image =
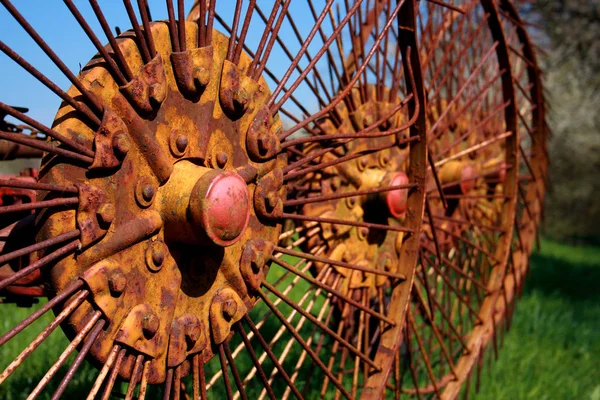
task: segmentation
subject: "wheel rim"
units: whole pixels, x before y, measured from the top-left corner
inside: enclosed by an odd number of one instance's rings
[[[516,149],[517,137],[514,94],[507,49],[495,7],[491,2],[466,2],[449,4],[423,3],[417,18],[419,25],[419,47],[427,97],[427,107],[430,172],[420,253],[402,347],[398,354],[393,379],[388,387],[393,387],[397,398],[402,392],[415,397],[427,396],[455,398],[463,383],[467,381],[479,356],[495,316],[494,307],[507,265],[516,198]]]
[[[546,187],[548,161],[547,146],[547,129],[545,113],[545,103],[540,69],[537,62],[536,52],[525,27],[526,23],[520,17],[515,7],[510,2],[499,2],[500,15],[511,53],[513,76],[516,81],[516,97],[518,108],[519,129],[521,133],[519,145],[520,159],[517,213],[515,217],[515,230],[511,261],[511,280],[506,282],[507,302],[515,301],[514,292],[520,292],[528,267],[529,257],[538,234],[539,225],[543,214],[543,204]],[[507,311],[509,319],[515,305],[510,305]]]

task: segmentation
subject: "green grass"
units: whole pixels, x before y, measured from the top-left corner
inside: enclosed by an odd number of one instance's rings
[[[0,399],[7,400],[25,399],[57,359],[69,343],[61,329],[57,328],[40,347],[29,356],[0,387]],[[53,319],[52,313],[47,313],[0,348],[0,369],[3,370]],[[85,362],[70,383],[68,389],[71,398],[85,398],[86,394],[97,375],[97,370]],[[32,312],[31,309],[17,307],[13,304],[0,304],[0,335],[15,326]],[[77,352],[73,353],[61,367],[54,378],[44,390],[40,399],[50,399],[74,359]]]
[[[548,241],[542,241],[542,252],[532,255],[530,275],[527,280],[524,292],[518,303],[510,331],[505,336],[498,360],[493,362],[491,370],[485,369],[482,375],[480,392],[476,395],[473,380],[470,399],[587,399],[600,400],[600,291],[598,287],[600,280],[600,248],[572,247]],[[58,328],[40,350],[36,351],[0,388],[0,399],[24,399],[39,380],[58,357],[68,342]],[[47,314],[44,318],[0,348],[0,371],[4,368],[37,334],[50,320],[51,316]],[[68,398],[82,398],[91,385],[98,371],[85,363],[68,386]],[[0,334],[8,330],[30,313],[30,309],[19,308],[13,305],[0,305]],[[64,366],[39,398],[49,398],[68,369]],[[289,294],[295,300],[308,288],[301,285],[299,292]],[[220,368],[216,359],[208,367],[213,370]],[[280,276],[282,271],[277,267],[272,274]],[[265,311],[263,306],[254,312],[261,313]],[[154,388],[155,398],[161,397]],[[489,350],[488,356],[493,358],[493,351]],[[64,365],[69,365],[73,356]]]
[[[473,386],[469,398],[480,399],[600,399],[600,248],[573,247],[543,240],[541,252],[532,254],[530,274],[526,282],[524,292],[518,303],[510,331],[506,335],[497,361],[493,362],[491,370],[484,367],[480,391],[476,396]],[[489,351],[488,357],[493,357],[493,351]]]
[[[0,387],[0,400],[26,399],[31,391],[54,363],[69,343],[59,327],[41,344],[41,346],[29,356]],[[20,353],[53,319],[53,313],[47,313],[0,348],[0,374]],[[98,371],[85,361],[67,387],[64,398],[85,398],[96,378]],[[43,301],[32,308],[22,308],[12,304],[0,304],[0,335],[5,333],[29,315],[43,303]],[[76,356],[75,352],[65,362],[38,398],[43,400],[50,399]],[[297,303],[311,286],[301,279],[287,296]],[[268,342],[279,328],[272,316],[260,331]],[[253,364],[248,355],[244,353],[238,357],[240,375],[245,376]],[[206,376],[210,377],[220,369],[219,357],[214,357],[205,367]],[[286,270],[274,264],[270,268],[269,281],[273,282],[284,276]],[[250,313],[252,319],[256,321],[269,310],[264,303],[259,303]],[[162,386],[151,386],[146,399],[162,399]],[[271,347],[275,354],[280,354],[290,335],[285,335]],[[211,390],[212,398],[227,398],[222,383]],[[257,398],[263,388],[256,386],[247,390],[248,398]],[[126,393],[128,383],[122,382],[113,387],[113,392]],[[286,287],[292,280],[295,275],[289,274],[282,281],[280,287]],[[230,349],[234,349],[241,340],[236,334],[230,343]],[[281,304],[279,308],[285,315],[289,315],[291,308]],[[315,301],[314,309],[318,310],[323,304],[322,296]],[[273,383],[274,388],[283,387],[284,383],[280,378]],[[293,264],[297,262],[296,258],[284,256],[283,260]],[[309,332],[310,324],[304,324],[301,334],[305,335]],[[191,388],[191,376],[184,379],[187,387]],[[294,348],[291,354],[299,356],[301,350]],[[311,366],[306,362],[303,370],[307,373]],[[293,326],[299,321],[300,315],[292,319]],[[265,370],[273,369],[271,363],[267,361]],[[297,359],[290,355],[289,359],[295,363]],[[233,376],[230,372],[230,382],[234,385]],[[271,295],[271,301],[276,299]]]

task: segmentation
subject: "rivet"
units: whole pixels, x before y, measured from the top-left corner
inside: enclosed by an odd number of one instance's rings
[[[346,203],[348,207],[348,208],[353,209],[356,204],[356,198],[354,197],[349,197],[346,199]]]
[[[163,251],[160,249],[154,248],[152,252],[152,260],[155,266],[159,267],[163,264],[165,256]]]
[[[165,244],[160,240],[156,240],[148,243],[148,247],[146,248],[145,259],[147,267],[153,272],[157,272],[161,270],[166,258],[168,254],[168,250]]]
[[[358,234],[360,239],[363,239],[367,237],[369,233],[369,229],[366,227],[359,227],[358,230]]]
[[[216,157],[217,166],[220,168],[223,168],[227,163],[228,159],[228,155],[224,152],[219,152]]]
[[[188,138],[184,135],[178,135],[176,139],[176,146],[178,151],[182,153],[185,151],[188,145]]]
[[[379,162],[381,167],[386,167],[388,164],[390,160],[390,156],[388,152],[381,152],[379,158]]]
[[[139,205],[144,208],[149,207],[152,203],[156,191],[155,186],[153,179],[148,176],[143,175],[138,178],[135,189],[135,197]]]
[[[368,162],[367,158],[363,157],[358,160],[357,165],[359,170],[362,171],[366,168]]]
[[[149,184],[147,184],[143,186],[142,191],[142,195],[145,201],[146,200],[148,202],[152,201],[153,198],[155,193],[153,186]]]

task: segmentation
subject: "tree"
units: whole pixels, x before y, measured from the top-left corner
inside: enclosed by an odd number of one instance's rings
[[[557,239],[581,240],[599,242],[600,236],[600,73],[600,0],[535,0],[521,5],[521,11],[527,20],[534,22],[533,34],[548,52],[540,58],[545,72],[544,79],[549,105],[549,122],[554,134],[549,144],[550,161],[550,188],[546,200],[546,234]]]

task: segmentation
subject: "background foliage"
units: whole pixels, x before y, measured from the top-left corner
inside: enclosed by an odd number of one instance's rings
[[[600,0],[533,0],[533,4],[524,4],[521,9],[525,19],[534,23],[530,30],[534,39],[545,51],[540,51],[546,94],[549,105],[548,121],[553,134],[549,143],[550,165],[550,184],[546,199],[545,235],[559,240],[600,244],[600,48]]]

